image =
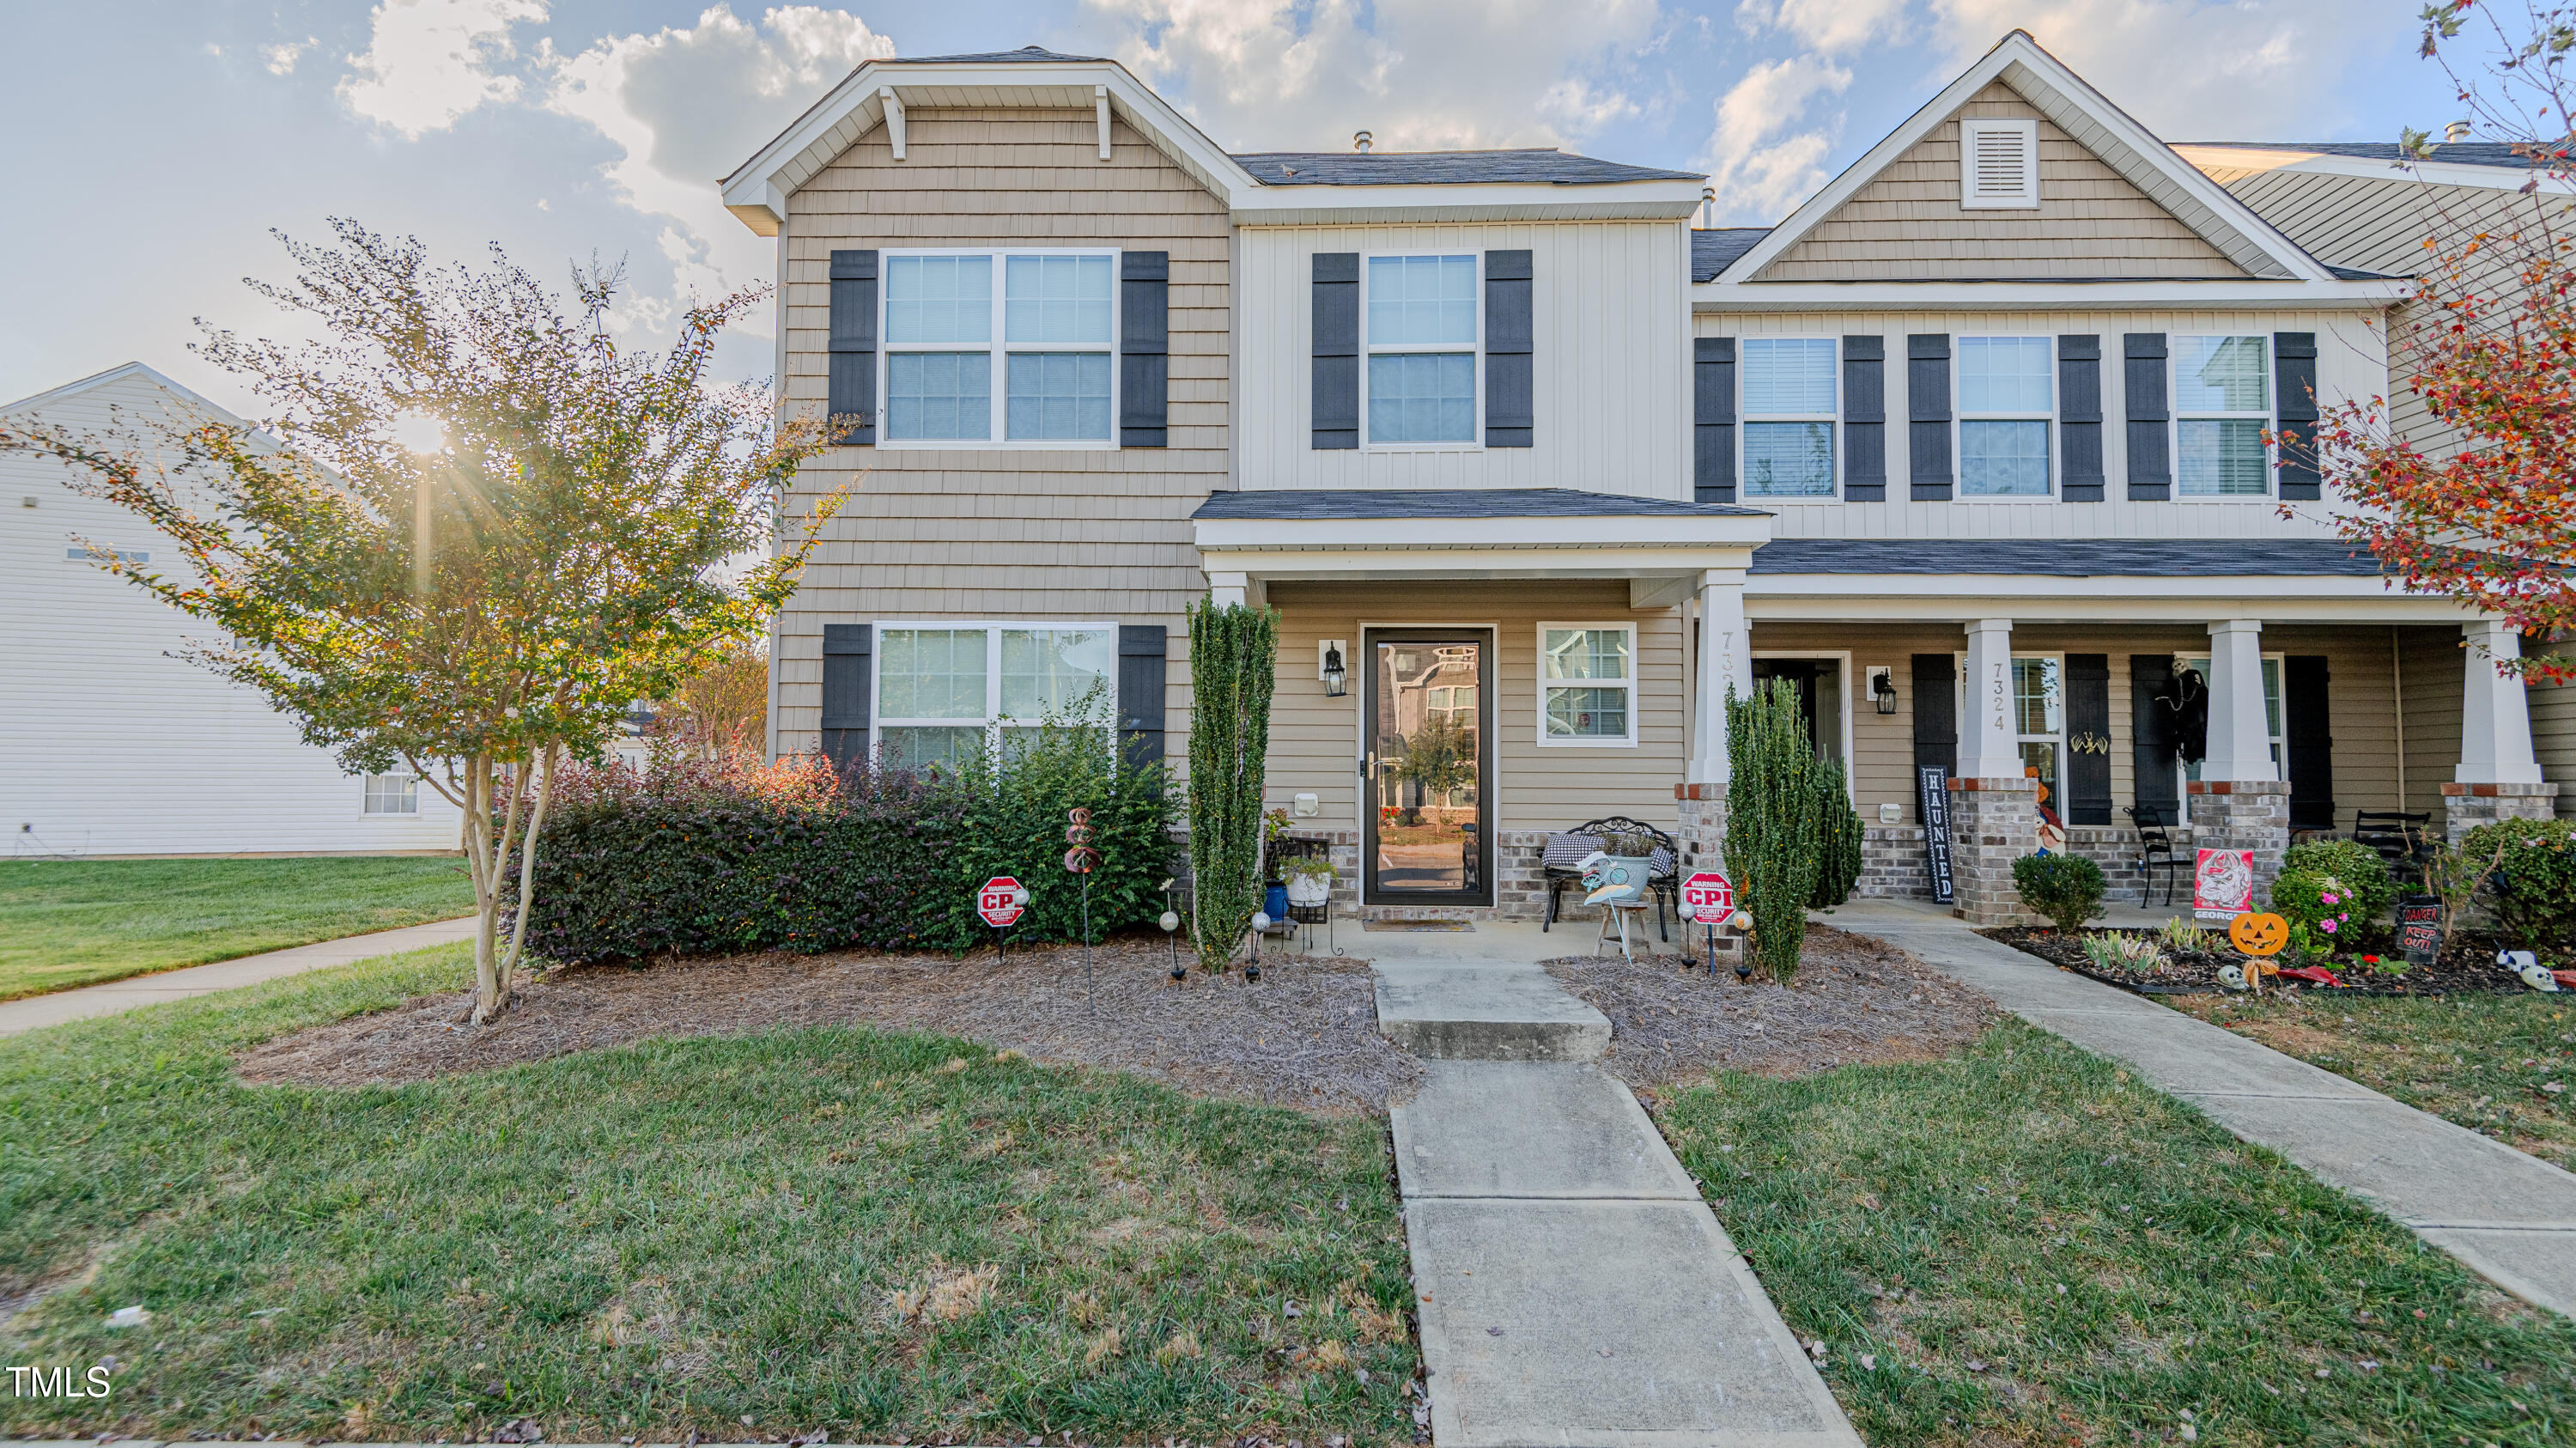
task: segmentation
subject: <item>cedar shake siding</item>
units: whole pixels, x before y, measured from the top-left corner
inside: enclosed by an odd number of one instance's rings
[[[846,486],[850,493],[777,625],[776,749],[793,754],[818,747],[822,626],[898,618],[1164,623],[1172,630],[1170,756],[1182,758],[1187,698],[1183,609],[1204,590],[1187,514],[1228,479],[1230,228],[1224,205],[1122,123],[1113,128],[1113,159],[1100,162],[1092,110],[911,109],[905,161],[895,162],[881,125],[861,138],[789,197],[785,244],[785,390],[791,406],[819,413],[827,397],[830,265],[833,250],[943,247],[1080,246],[1169,253],[1168,444],[1160,448],[832,447],[801,473],[800,500]]]

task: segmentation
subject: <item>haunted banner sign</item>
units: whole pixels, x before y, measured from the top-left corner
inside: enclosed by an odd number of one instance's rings
[[[1952,843],[1947,804],[1948,767],[1939,765],[1918,768],[1918,812],[1924,826],[1927,865],[1934,899],[1942,904],[1954,901],[1952,870]]]

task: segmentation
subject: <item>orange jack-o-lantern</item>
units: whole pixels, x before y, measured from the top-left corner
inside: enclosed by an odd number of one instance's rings
[[[2289,927],[2285,918],[2275,912],[2237,914],[2229,926],[2229,937],[2238,950],[2249,956],[2268,957],[2279,953],[2287,945]]]

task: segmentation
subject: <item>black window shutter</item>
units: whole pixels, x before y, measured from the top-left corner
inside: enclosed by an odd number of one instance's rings
[[[1121,254],[1121,323],[1119,347],[1120,446],[1161,448],[1167,445],[1168,391],[1168,252],[1128,251]]]
[[[2171,654],[2129,655],[2131,679],[2134,793],[2133,803],[2141,810],[2155,808],[2168,828],[2181,824],[2179,775],[2176,750],[2175,722],[2170,712],[2155,700],[2173,673]]]
[[[841,421],[833,441],[840,445],[873,446],[876,440],[878,250],[832,250],[829,269],[829,336],[827,346],[827,413]]]
[[[2314,332],[2281,332],[2274,334],[2279,445],[2279,497],[2286,501],[2320,501],[2321,481],[2314,445],[2320,410],[2317,398],[2317,346]],[[2294,790],[2293,811],[2295,824],[2296,795]]]
[[[1953,478],[1951,453],[1950,344],[1947,334],[1917,334],[1908,336],[1909,475],[1913,501],[1947,501],[1953,498]]]
[[[2285,777],[2291,788],[2289,812],[2291,829],[2332,830],[2337,817],[2334,795],[2328,659],[2324,656],[2286,655],[2282,675]]]
[[[1694,340],[1694,497],[1698,503],[1734,503],[1737,496],[1735,437],[1736,407],[1736,342],[1732,337],[1701,337]]]
[[[2165,334],[2124,334],[2124,384],[2127,466],[2127,497],[2133,501],[2168,501],[2172,492]]]
[[[1884,501],[1886,485],[1884,375],[1884,339],[1876,335],[1846,335],[1841,339],[1844,449],[1843,496],[1848,501]]]
[[[872,626],[865,624],[826,624],[824,628],[820,726],[824,755],[838,769],[866,761],[870,722],[870,693]]]
[[[2111,774],[2109,705],[2108,698],[2109,656],[2105,654],[2069,654],[2064,657],[2068,756],[2065,774],[2065,798],[2053,802],[2067,825],[2110,826],[2114,802]]]
[[[1312,318],[1311,363],[1311,448],[1319,451],[1359,448],[1360,369],[1359,258],[1358,253],[1317,253],[1312,256],[1311,302]]]
[[[1914,716],[1914,761],[1917,771],[1937,765],[1955,777],[1957,765],[1957,728],[1953,657],[1948,653],[1914,654],[1910,660]]]
[[[1485,446],[1531,448],[1534,431],[1534,337],[1533,254],[1531,250],[1490,250],[1484,253],[1485,361],[1486,369]]]
[[[2059,429],[2063,469],[2060,498],[2068,502],[2101,502],[2105,496],[2105,470],[2102,440],[2102,395],[2100,375],[2100,337],[2091,333],[2057,337],[2059,384]],[[2109,810],[2108,783],[2104,784],[2104,810]]]
[[[1118,727],[1128,760],[1140,766],[1161,761],[1165,753],[1165,703],[1167,632],[1165,624],[1123,625],[1119,626]]]

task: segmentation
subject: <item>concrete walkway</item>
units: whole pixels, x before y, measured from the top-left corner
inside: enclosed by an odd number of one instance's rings
[[[1391,1113],[1436,1443],[1454,1448],[1855,1448],[1861,1440],[1631,1090],[1593,1063],[1610,1040],[1609,1022],[1527,961],[1468,958],[1464,934],[1427,958],[1376,961],[1381,1029],[1427,1059],[1424,1087]]]
[[[193,967],[133,977],[0,1003],[0,1037],[74,1020],[117,1013],[144,1005],[202,995],[307,971],[472,938],[476,918],[464,917],[310,944]]]
[[[1903,948],[2032,1023],[2136,1070],[2152,1085],[2199,1108],[2241,1138],[2278,1152],[2325,1182],[2352,1192],[2515,1295],[2576,1317],[2576,1175],[2245,1038],[1986,939],[1936,906],[1874,899],[1838,908],[1831,923]]]

